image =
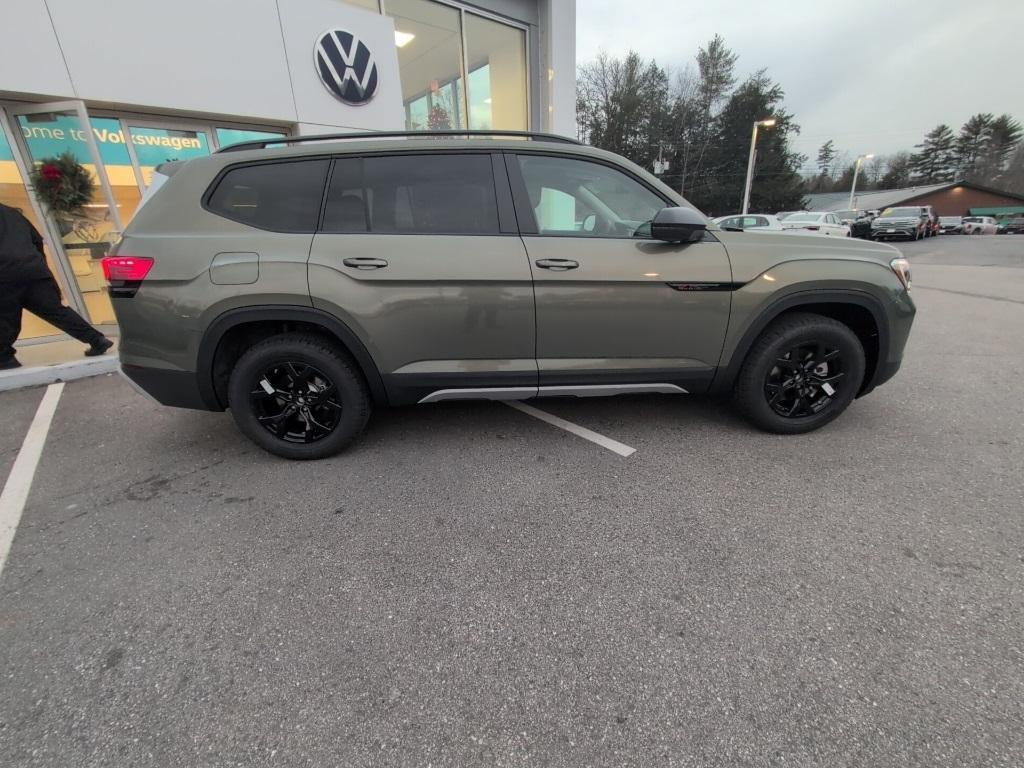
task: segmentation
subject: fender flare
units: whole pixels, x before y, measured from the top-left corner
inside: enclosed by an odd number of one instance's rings
[[[340,342],[354,359],[365,378],[375,404],[388,404],[387,396],[379,370],[362,341],[345,323],[332,314],[315,308],[293,305],[271,305],[267,306],[237,308],[223,312],[210,324],[200,344],[197,362],[197,374],[201,396],[205,402],[222,410],[226,407],[217,395],[214,379],[213,364],[222,339],[229,330],[245,323],[273,321],[293,321],[317,325]]]
[[[726,393],[731,389],[750,350],[756,340],[772,322],[785,312],[804,305],[825,303],[854,305],[866,309],[871,313],[878,331],[878,360],[870,381],[864,380],[860,394],[868,393],[874,386],[874,381],[888,357],[890,343],[888,317],[883,304],[871,293],[850,289],[813,289],[788,294],[772,302],[759,313],[741,337],[728,363],[718,367],[710,391],[714,393]]]

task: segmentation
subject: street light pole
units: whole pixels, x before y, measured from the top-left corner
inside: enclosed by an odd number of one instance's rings
[[[857,180],[861,164],[864,159],[869,159],[875,156],[872,154],[866,154],[856,157],[855,170],[851,187],[848,209],[853,210],[854,208],[855,194]]]
[[[753,126],[744,191],[744,195],[742,211],[744,215],[748,213],[750,195],[755,158],[755,149],[759,127],[770,127],[775,125],[776,119],[767,119],[753,122]]]

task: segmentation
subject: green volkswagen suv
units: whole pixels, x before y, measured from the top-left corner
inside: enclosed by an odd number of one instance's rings
[[[629,393],[731,393],[742,414],[763,430],[792,434],[817,429],[897,372],[914,316],[909,265],[892,246],[850,239],[720,230],[661,181],[619,156],[544,133],[443,133],[428,135],[392,134],[297,137],[232,146],[209,157],[161,166],[145,203],[104,265],[121,330],[122,372],[164,405],[217,411],[230,409],[240,430],[262,448],[291,459],[328,457],[350,444],[366,426],[372,408],[461,399],[511,400],[551,396],[596,396]]]

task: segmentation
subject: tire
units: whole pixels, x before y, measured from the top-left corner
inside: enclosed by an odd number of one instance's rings
[[[355,363],[343,349],[316,335],[294,333],[274,336],[259,342],[242,354],[231,373],[228,390],[229,407],[240,431],[261,448],[275,455],[294,460],[320,459],[336,454],[352,443],[365,427],[371,411],[371,402],[366,384]]]
[[[739,411],[753,424],[764,431],[780,434],[801,434],[820,428],[840,415],[854,399],[862,384],[865,371],[865,355],[860,341],[850,328],[836,320],[816,314],[795,312],[785,314],[769,326],[755,342],[747,354],[734,387],[734,401]],[[803,371],[800,375],[812,394],[804,398],[795,387],[787,389],[784,382],[793,380],[795,371],[805,363],[801,354],[797,363],[790,363],[798,351],[805,348],[809,350],[820,349],[822,354],[813,353],[809,360],[828,357],[828,361]],[[788,410],[789,401],[796,402],[798,397],[808,405],[805,409],[794,408],[795,416],[784,415],[780,410]],[[829,396],[825,388],[818,386],[823,380],[835,391]]]

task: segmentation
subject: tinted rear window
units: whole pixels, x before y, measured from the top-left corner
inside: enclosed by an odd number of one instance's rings
[[[310,160],[263,164],[233,168],[225,174],[210,197],[207,206],[214,213],[258,228],[276,231],[311,233],[316,230],[329,160]]]
[[[490,156],[482,154],[432,154],[337,159],[332,175],[322,230],[326,232],[341,233],[365,232],[399,234],[497,234],[499,230],[496,198]]]

